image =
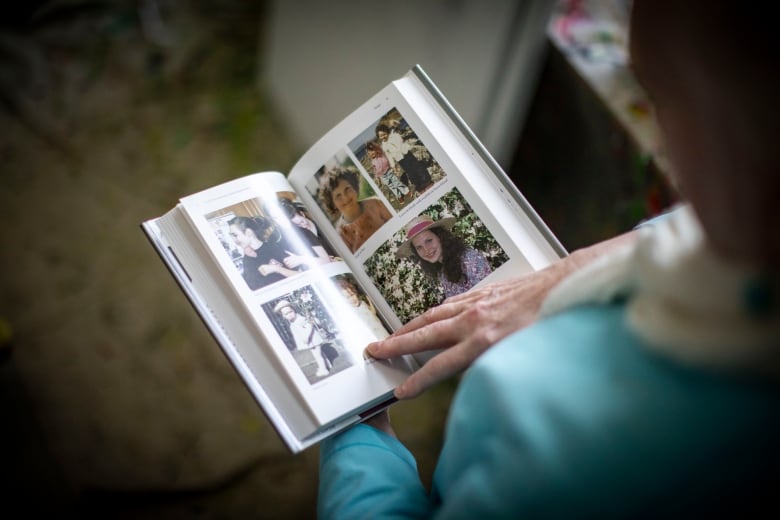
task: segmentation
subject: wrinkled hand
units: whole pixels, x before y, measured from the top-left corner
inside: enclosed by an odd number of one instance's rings
[[[494,344],[511,334],[533,323],[537,318],[541,303],[552,288],[568,274],[615,247],[632,239],[632,232],[578,251],[541,270],[515,278],[490,284],[447,299],[440,305],[429,310],[410,321],[388,338],[368,345],[366,350],[371,356],[381,359],[439,349],[444,349],[429,360],[395,390],[396,397],[400,399],[415,397],[438,382],[464,370],[479,356]]]
[[[542,301],[546,295],[562,276],[562,269],[552,267],[519,278],[498,282],[452,297],[409,322],[391,336],[381,341],[370,344],[367,348],[370,355],[377,358],[386,358],[438,349],[446,349],[433,357],[396,389],[395,394],[399,399],[414,397],[436,383],[465,369],[482,353],[500,340],[535,321]]]

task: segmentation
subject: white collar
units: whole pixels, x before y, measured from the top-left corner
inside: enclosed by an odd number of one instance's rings
[[[753,270],[726,261],[711,251],[706,242],[706,238],[691,208],[683,206],[658,222],[641,229],[637,242],[596,261],[561,282],[543,303],[540,315],[547,316],[582,303],[611,301],[619,297],[626,297],[628,324],[652,349],[688,363],[725,367],[759,367],[780,374],[780,309],[777,303],[760,315],[749,310],[750,290],[773,290],[769,282],[764,283]],[[776,284],[774,298],[778,297]]]

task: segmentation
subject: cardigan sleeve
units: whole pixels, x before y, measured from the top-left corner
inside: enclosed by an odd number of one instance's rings
[[[320,472],[318,508],[318,518],[328,519],[377,518],[428,518],[431,513],[431,505],[426,491],[420,480],[414,457],[398,440],[368,425],[359,424],[340,434],[324,441],[320,448]]]

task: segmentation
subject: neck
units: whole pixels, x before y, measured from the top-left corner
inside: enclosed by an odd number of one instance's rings
[[[361,209],[361,204],[362,203],[358,202],[350,209],[342,213],[342,218],[349,223],[358,217],[359,217],[362,212]]]

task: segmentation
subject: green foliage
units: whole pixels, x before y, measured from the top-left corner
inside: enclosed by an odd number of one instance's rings
[[[405,234],[402,229],[380,247],[364,264],[365,269],[401,321],[405,323],[431,307],[443,302],[444,294],[442,288],[426,276],[415,261],[405,258],[399,259],[396,255],[398,248],[405,240]],[[509,257],[465,200],[457,189],[453,189],[427,208],[421,213],[429,216],[436,220],[445,217],[454,217],[458,220],[451,230],[454,234],[462,239],[467,246],[483,252],[494,270],[507,261]]]

